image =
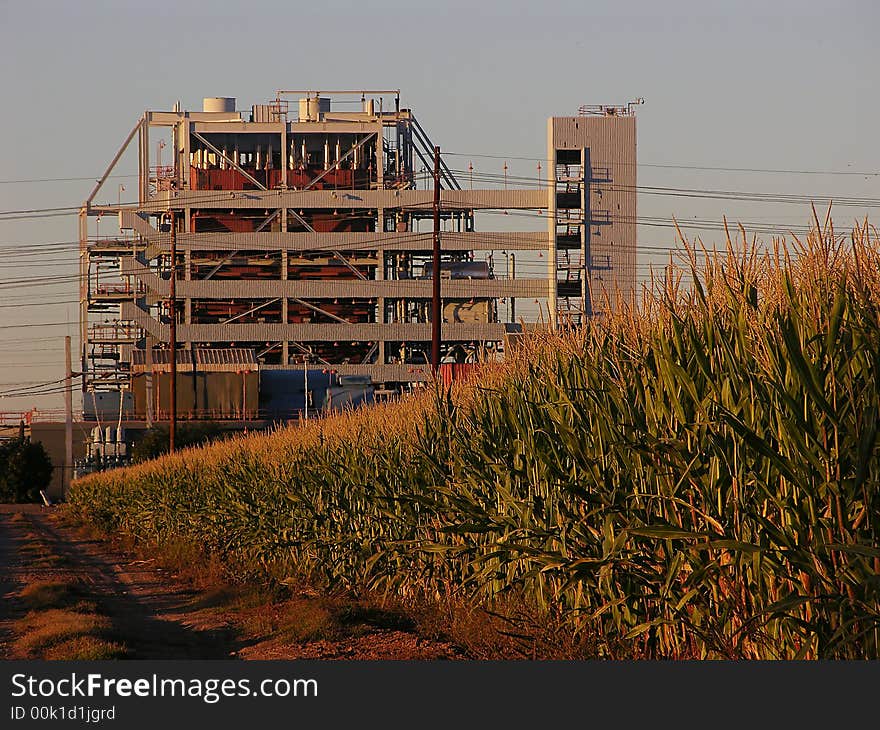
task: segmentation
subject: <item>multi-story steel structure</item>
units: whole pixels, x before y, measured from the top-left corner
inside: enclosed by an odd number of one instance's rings
[[[232,348],[254,350],[260,370],[302,368],[305,362],[343,374],[361,374],[392,388],[429,378],[432,184],[418,188],[418,167],[432,169],[433,145],[411,110],[401,107],[399,91],[315,92],[278,91],[274,100],[242,113],[230,98],[205,98],[203,111],[149,111],[138,121],[84,205],[80,214],[83,390],[98,392],[130,389],[134,350],[142,372],[168,343],[170,317],[177,316],[177,339],[194,364],[193,351]],[[578,116],[548,120],[548,180],[531,188],[463,190],[449,166],[441,165],[443,357],[459,363],[486,353],[502,354],[506,340],[524,324],[510,321],[516,299],[528,300],[539,324],[579,325],[621,296],[631,299],[635,286],[635,119],[630,106],[583,108]],[[94,197],[136,137],[139,185],[135,204],[97,205]],[[486,233],[476,230],[475,215],[488,210],[530,210],[546,216],[549,230]],[[539,276],[518,276],[508,252],[544,265]],[[121,234],[101,237],[93,233],[96,220],[113,215]],[[155,138],[170,139],[170,164],[151,158]],[[492,251],[507,255],[506,271],[494,271]],[[176,313],[168,303],[171,273],[176,276]],[[357,102],[356,111],[340,111],[336,100]],[[176,237],[177,262],[170,258],[172,234]]]

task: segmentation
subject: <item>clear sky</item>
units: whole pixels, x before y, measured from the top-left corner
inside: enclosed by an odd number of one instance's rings
[[[623,103],[644,96],[638,115],[639,186],[772,194],[776,203],[639,193],[640,274],[676,240],[668,224],[649,224],[675,216],[684,224],[728,218],[759,230],[801,228],[810,222],[808,205],[778,203],[778,195],[808,196],[825,205],[828,199],[867,198],[873,206],[836,206],[835,223],[843,229],[880,206],[880,159],[876,37],[880,5],[869,0],[845,2],[519,2],[356,2],[178,1],[56,2],[0,0],[0,70],[4,104],[0,125],[0,212],[79,205],[144,109],[169,109],[179,99],[185,108],[199,109],[204,96],[236,96],[241,110],[270,99],[278,88],[401,88],[403,105],[412,108],[437,145],[464,155],[448,161],[462,170],[471,161],[478,173],[500,174],[506,157],[510,175],[536,176],[534,160],[545,155],[547,116],[576,114],[579,104]],[[76,335],[76,325],[38,325],[77,320],[76,281],[51,278],[76,275],[74,215],[13,220],[0,214],[0,391],[63,377],[63,335]],[[61,396],[0,397],[0,411],[61,407]],[[15,255],[18,246],[51,243],[38,254]],[[98,202],[116,201],[118,181],[110,181]],[[720,239],[718,231],[690,229],[709,243]],[[17,182],[51,178],[88,178],[61,182]],[[721,167],[799,172],[737,172]],[[135,189],[132,178],[122,200]]]

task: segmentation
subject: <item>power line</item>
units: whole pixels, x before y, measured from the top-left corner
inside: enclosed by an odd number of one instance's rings
[[[2,385],[16,385],[19,387],[14,387],[4,391],[0,391],[0,396],[6,396],[10,397],[14,395],[20,395],[22,396],[33,395],[35,390],[49,386],[56,385],[64,382],[67,378],[62,378],[57,380],[40,382],[41,381],[32,381],[24,383],[14,384],[7,383]]]
[[[734,191],[699,188],[684,188],[661,186],[629,185],[614,182],[604,183],[600,181],[587,181],[594,185],[597,191],[608,192],[626,192],[635,191],[639,193],[657,195],[670,195],[674,197],[697,198],[706,198],[752,202],[763,202],[808,204],[817,200],[833,200],[836,205],[851,205],[865,207],[880,207],[880,199],[828,194],[797,194],[777,192],[768,193],[756,191]],[[547,179],[543,177],[512,176],[495,173],[482,173],[473,176],[481,182],[490,182],[498,184],[519,185],[547,184]],[[466,171],[453,169],[453,173],[470,174]]]
[[[776,174],[829,175],[880,176],[880,172],[876,171],[808,170],[743,167],[707,166],[637,162],[634,166],[652,168],[708,171],[761,173]],[[548,161],[548,157],[528,157],[513,155],[487,154],[443,151],[444,156],[451,156],[508,160],[534,161],[544,163]],[[631,166],[632,164],[614,160],[614,164],[625,166]]]
[[[59,211],[78,210],[83,206],[67,206],[65,207],[31,209],[14,210],[6,211],[0,211],[0,216],[18,214],[41,213],[55,212]]]
[[[58,342],[61,336],[37,336],[39,337],[22,338],[4,339],[4,344],[13,344],[11,343],[20,344],[34,342]]]
[[[0,222],[20,220],[29,220],[56,217],[63,217],[77,215],[75,212],[69,212],[65,213],[50,213],[32,214],[16,216],[0,216]]]
[[[0,329],[12,329],[42,327],[56,326],[79,325],[79,321],[66,321],[64,322],[45,322],[24,324],[4,325],[0,325]]]
[[[55,182],[86,181],[93,181],[97,182],[101,178],[98,176],[86,176],[82,177],[54,178],[19,179],[5,180],[0,180],[0,184],[23,184],[32,183]],[[139,175],[135,173],[131,174],[110,175],[105,179],[131,178],[135,178]]]
[[[44,301],[36,302],[30,302],[7,304],[0,304],[0,308],[6,309],[7,308],[41,307],[58,306],[79,303],[79,300],[63,300],[61,301],[52,301],[48,302]]]
[[[795,198],[799,202],[810,202],[811,196],[802,194],[764,193],[753,191],[724,191],[694,188],[677,188],[658,186],[622,186],[616,183],[611,183],[621,189],[635,189],[641,191],[664,192],[675,192],[689,195],[703,195],[710,194],[732,196],[759,196],[766,199],[778,198],[783,203]],[[228,191],[204,191],[205,196],[193,195],[194,191],[187,197],[187,203],[204,207],[213,202],[219,203],[228,202]],[[549,183],[545,177],[516,176],[482,172],[474,176],[482,181],[530,182]],[[60,211],[78,211],[82,209],[81,205],[53,208],[40,208],[4,211],[0,211],[0,216],[56,213]],[[814,197],[874,205],[880,204],[880,200],[873,198],[856,198],[840,195],[816,194]],[[113,207],[136,208],[139,201],[126,201]],[[473,176],[473,171],[453,169],[454,173]],[[861,174],[880,175],[880,173],[842,173],[838,174]],[[736,169],[734,168],[705,168],[709,169]],[[357,214],[351,213],[345,215],[358,217]],[[773,172],[787,172],[780,169]],[[678,166],[689,170],[688,166]],[[798,171],[786,171],[794,173]]]

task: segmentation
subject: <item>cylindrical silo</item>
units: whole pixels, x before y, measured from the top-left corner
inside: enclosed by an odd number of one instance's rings
[[[203,112],[235,112],[236,99],[232,97],[205,97],[203,100]]]

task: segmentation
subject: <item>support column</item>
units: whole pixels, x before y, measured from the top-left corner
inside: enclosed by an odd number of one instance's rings
[[[184,281],[191,281],[191,250],[188,249],[184,251]],[[192,324],[191,314],[192,310],[192,301],[190,297],[186,297],[184,300],[184,322],[187,326]]]
[[[287,249],[281,250],[281,282],[288,280],[289,251]],[[285,294],[281,300],[281,320],[284,325],[288,324],[289,304],[289,299]],[[289,361],[289,342],[285,339],[282,343],[282,364],[287,365]],[[286,231],[286,215],[285,219],[282,223],[282,228]],[[286,210],[282,211],[286,214]]]
[[[384,188],[384,127],[380,119],[378,126],[376,145],[376,164],[375,177],[377,182],[377,186],[380,190]]]
[[[557,324],[557,305],[558,288],[557,277],[556,204],[556,157],[554,133],[554,121],[552,117],[548,119],[547,149],[548,201],[548,296],[547,300],[548,312],[548,326],[555,331]]]
[[[289,165],[288,162],[288,158],[289,150],[287,140],[287,124],[284,120],[281,124],[281,155],[280,159],[281,167],[280,188],[283,190],[287,190],[287,178]],[[282,214],[286,216],[286,211]]]
[[[383,247],[377,248],[377,256],[376,279],[380,281],[385,281],[385,252]],[[377,314],[376,321],[381,324],[386,324],[385,317],[385,297],[381,296],[376,299]],[[377,343],[378,349],[377,362],[384,365],[385,344],[382,334]]]
[[[142,205],[148,201],[149,197],[149,124],[147,119],[148,113],[146,113],[142,119],[138,133],[139,143],[139,183],[138,190],[139,204]]]
[[[79,214],[80,257],[79,263],[80,269],[80,339],[81,385],[83,393],[85,393],[87,382],[86,354],[88,350],[88,289],[89,285],[88,278],[89,273],[88,232],[88,207],[83,207]]]
[[[385,281],[385,273],[384,248],[380,246],[377,249],[377,265],[375,279]],[[376,303],[377,309],[377,322],[385,325],[385,296],[377,297]],[[383,238],[385,234],[385,209],[381,207],[377,209],[377,231]],[[377,363],[381,364],[385,364],[385,343],[384,339],[378,339]],[[378,136],[381,150],[382,138],[381,132]],[[380,334],[380,338],[384,338],[385,334]],[[385,328],[381,328],[383,333]]]
[[[181,138],[179,146],[180,152],[179,182],[181,189],[190,189],[191,185],[190,183],[191,167],[190,122],[181,116],[181,120],[176,127],[177,133]],[[187,218],[184,229],[187,233],[190,231],[189,223],[190,213],[190,209],[185,210]]]
[[[281,281],[286,281],[288,278],[289,254],[289,250],[285,248],[280,252],[281,262]],[[288,324],[289,302],[287,296],[282,296],[281,318],[284,325]],[[287,207],[282,207],[280,215],[280,225],[282,233],[288,233],[288,211]],[[289,362],[289,352],[290,354],[289,342],[285,339],[282,343],[282,364],[287,365]],[[288,173],[287,166],[284,170],[285,181]],[[285,126],[284,139],[286,139],[286,124]]]

